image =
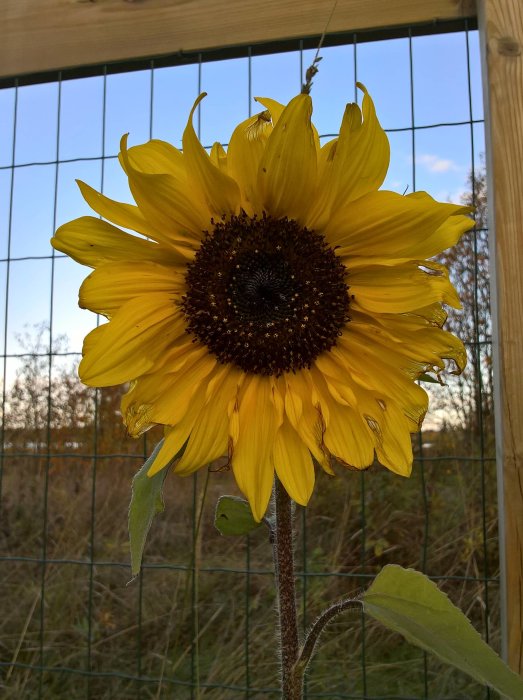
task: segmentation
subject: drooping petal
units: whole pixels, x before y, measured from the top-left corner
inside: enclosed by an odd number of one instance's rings
[[[314,467],[310,453],[300,436],[287,420],[284,420],[275,437],[273,453],[274,466],[278,477],[291,498],[302,506],[306,506],[313,492],[315,476]]]
[[[413,460],[411,435],[411,426],[400,408],[394,400],[376,391],[368,390],[356,387],[357,399],[357,410],[370,429],[373,438],[377,458],[382,465],[402,476],[410,475]]]
[[[350,385],[357,398],[357,386],[367,389],[379,391],[385,396],[395,400],[403,409],[406,417],[411,421],[413,430],[418,430],[427,410],[428,398],[426,392],[413,381],[426,366],[419,362],[413,362],[406,356],[389,346],[388,350],[372,344],[370,336],[363,333],[359,336],[355,331],[345,334],[340,340],[340,346],[335,355],[340,358],[340,364],[344,363],[352,380]]]
[[[312,390],[302,373],[291,374],[287,373],[282,380],[285,385],[285,414],[290,423],[313,456],[326,472],[333,474],[329,464],[329,456],[323,449],[323,436],[325,429],[325,425],[320,406],[313,402]]]
[[[174,372],[153,372],[140,377],[126,395],[122,398],[121,409],[127,428],[130,434],[135,436],[143,432],[144,424],[142,416],[147,415],[148,427],[154,424],[175,425],[181,422],[189,409],[194,398],[201,393],[200,389],[216,366],[216,360],[204,350],[187,353],[185,364]]]
[[[233,427],[231,437],[233,441],[232,450],[232,465],[235,477],[240,489],[248,500],[254,517],[258,522],[263,518],[270,498],[274,477],[274,470],[271,457],[276,433],[279,427],[276,417],[271,379],[253,374],[245,383],[237,405],[234,410],[238,423],[238,435]]]
[[[330,421],[324,436],[325,445],[336,460],[345,466],[362,469],[370,466],[374,459],[374,444],[369,427],[354,408],[331,401],[330,408]]]
[[[312,103],[308,95],[299,95],[290,102],[281,115],[270,136],[259,166],[258,175],[258,182],[264,207],[271,216],[277,218],[285,216],[303,222],[316,188],[317,166],[317,154],[314,136],[310,120],[312,112]]]
[[[227,454],[228,450],[228,430],[229,422],[228,413],[225,409],[236,397],[237,393],[243,382],[243,374],[236,369],[222,366],[217,371],[219,375],[217,385],[207,399],[199,414],[185,451],[176,468],[176,472],[183,475],[187,475],[199,468]]]
[[[188,440],[191,433],[195,427],[197,418],[203,402],[203,392],[198,392],[188,406],[180,422],[173,426],[167,426],[165,429],[165,436],[164,443],[151,466],[148,472],[148,476],[152,476],[168,465]]]
[[[409,476],[411,472],[413,459],[412,448],[412,442],[410,436],[410,427],[404,414],[392,399],[384,399],[375,395],[372,399],[368,399],[366,403],[360,399],[360,410],[375,434],[376,442],[375,446],[377,458],[382,465],[402,476]]]

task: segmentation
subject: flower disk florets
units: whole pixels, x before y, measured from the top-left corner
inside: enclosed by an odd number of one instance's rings
[[[301,226],[289,218],[249,217],[243,213],[216,224],[213,231],[207,234],[193,261],[188,265],[186,277],[187,292],[182,301],[188,331],[205,344],[221,363],[231,363],[248,373],[279,376],[283,373],[309,367],[319,354],[333,347],[344,325],[348,320],[349,298],[345,267],[322,235]]]

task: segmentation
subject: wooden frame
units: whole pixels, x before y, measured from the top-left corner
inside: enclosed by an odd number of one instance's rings
[[[497,436],[499,477],[502,580],[506,582],[502,597],[506,626],[505,653],[512,668],[523,675],[523,259],[523,29],[523,7],[520,0],[479,0],[479,20],[484,51],[484,70],[487,122],[487,152],[492,239],[495,360],[497,383]],[[333,5],[325,0],[263,0],[199,0],[37,0],[1,0],[0,78],[137,58],[318,35],[324,30]],[[475,14],[474,0],[338,0],[328,32],[343,32],[374,28],[378,17],[380,27],[454,19]]]
[[[0,0],[0,78],[143,57],[150,57],[222,47],[320,35],[323,31],[336,0],[191,0],[187,3],[176,0]],[[375,27],[377,17],[380,27],[454,19],[475,14],[473,0],[338,0],[328,28],[329,32],[353,31]]]
[[[495,389],[498,484],[500,503],[500,537],[501,579],[506,585],[501,592],[502,616],[505,622],[504,655],[513,670],[523,676],[523,350],[523,175],[521,165],[523,161],[523,6],[519,0],[482,0],[479,6],[479,23],[482,41],[484,90],[486,109],[487,162],[491,247]]]

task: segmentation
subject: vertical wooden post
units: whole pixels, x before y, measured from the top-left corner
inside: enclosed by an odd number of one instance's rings
[[[502,611],[504,619],[504,656],[513,670],[523,675],[523,2],[519,0],[479,0],[478,17],[482,40],[487,132],[487,168],[489,173],[488,192],[492,231],[491,257],[492,271],[493,327],[496,401],[498,418],[496,433],[498,449],[498,482],[500,493],[500,521],[502,581]]]

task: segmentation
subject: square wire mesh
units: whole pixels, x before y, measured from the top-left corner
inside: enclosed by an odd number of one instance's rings
[[[3,366],[0,499],[1,549],[1,686],[6,698],[278,698],[278,670],[274,653],[272,562],[266,534],[259,530],[244,541],[219,537],[211,522],[218,495],[238,492],[229,474],[201,472],[189,480],[168,479],[165,511],[152,526],[141,576],[130,584],[126,521],[131,479],[159,435],[136,442],[126,438],[118,415],[119,389],[92,392],[80,385],[74,373],[84,335],[98,323],[94,315],[76,308],[76,294],[86,271],[48,246],[56,226],[90,212],[72,181],[78,177],[115,199],[129,200],[128,187],[117,161],[119,138],[128,131],[133,145],[155,136],[178,145],[191,104],[202,89],[210,93],[197,113],[197,130],[204,144],[226,143],[235,124],[253,112],[253,95],[267,95],[286,103],[300,89],[304,69],[313,61],[317,39],[149,61],[87,70],[85,77],[61,72],[46,81],[6,80],[0,94],[0,245]],[[384,470],[342,474],[334,481],[321,474],[309,509],[299,511],[297,545],[300,606],[303,630],[329,601],[363,588],[385,563],[394,562],[426,571],[466,612],[494,647],[499,643],[498,570],[487,239],[484,212],[483,120],[477,32],[472,22],[327,38],[313,92],[316,122],[322,142],[336,134],[346,102],[357,98],[355,80],[366,83],[391,142],[391,167],[384,187],[402,192],[426,189],[437,198],[478,203],[477,228],[466,236],[451,264],[466,310],[450,320],[469,346],[469,374],[431,390],[433,407],[422,432],[414,438],[416,463],[410,481],[402,481]],[[487,698],[489,692],[353,613],[330,625],[307,678],[306,698]]]

